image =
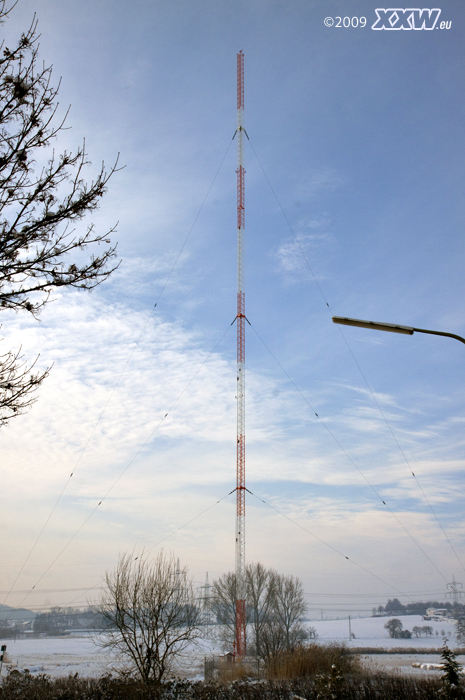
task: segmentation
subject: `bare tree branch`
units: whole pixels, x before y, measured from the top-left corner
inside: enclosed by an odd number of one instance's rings
[[[0,420],[0,426],[7,424],[8,420],[16,415],[20,415],[38,399],[34,394],[40,384],[48,374],[49,370],[33,373],[35,362],[28,368],[21,355],[21,348],[15,353],[8,352],[0,356],[0,399],[1,403]]]
[[[89,183],[84,180],[84,169],[88,164],[85,143],[73,153],[67,152],[56,154],[51,148],[51,144],[65,127],[66,114],[62,120],[56,120],[58,105],[57,98],[60,85],[52,85],[52,68],[38,65],[38,45],[37,22],[35,15],[29,27],[12,49],[1,43],[0,54],[0,309],[24,310],[36,317],[49,300],[53,290],[62,287],[93,289],[108,277],[118,266],[115,257],[116,246],[112,245],[109,237],[116,227],[102,234],[96,232],[93,224],[88,224],[83,232],[77,232],[76,226],[87,214],[96,210],[112,176],[118,169],[118,159],[108,171],[103,164],[95,179]],[[27,400],[28,392],[34,392],[49,370],[34,375],[34,380],[25,380],[33,365],[27,371],[24,364],[14,370],[14,362],[19,360],[19,354],[8,353],[0,358],[0,373],[15,377],[15,392],[0,384],[0,425],[7,423],[9,418],[22,413],[35,399]],[[7,7],[4,0],[0,0],[0,24],[15,6]],[[83,252],[87,247],[105,245],[101,252],[87,257]]]

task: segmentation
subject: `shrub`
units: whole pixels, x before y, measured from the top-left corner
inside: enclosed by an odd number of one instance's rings
[[[118,678],[82,679],[76,676],[53,680],[44,675],[35,677],[30,674],[18,673],[4,679],[4,685],[0,687],[0,700],[297,700],[295,696],[309,700],[382,700],[438,700],[441,683],[437,677],[412,677],[382,673],[364,673],[342,676],[337,668],[321,674],[321,680],[308,676],[286,680],[270,680],[259,682],[234,681],[227,684],[220,684],[184,681],[167,681],[156,687],[142,684],[129,677]]]
[[[0,700],[154,700],[159,697],[153,688],[143,688],[141,684],[130,678],[113,679],[107,675],[98,679],[80,678],[76,675],[57,679],[52,679],[44,674],[34,676],[27,672],[21,673],[13,670],[3,681],[3,686],[0,686]]]

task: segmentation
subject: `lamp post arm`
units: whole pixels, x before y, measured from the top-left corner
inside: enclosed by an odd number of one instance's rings
[[[332,319],[333,323],[351,326],[371,329],[396,333],[413,335],[414,331],[413,327],[404,326],[397,324],[383,323],[372,321],[344,317],[334,316]]]
[[[337,324],[371,329],[396,333],[412,335],[417,332],[450,337],[460,341],[465,344],[465,338],[458,335],[446,332],[437,331],[410,327],[397,324],[384,323],[345,317],[333,316],[332,321]]]
[[[462,337],[458,335],[446,332],[443,332],[423,329],[415,328],[413,328],[414,332],[418,332],[436,335],[444,336],[453,338],[465,344],[465,338]]]

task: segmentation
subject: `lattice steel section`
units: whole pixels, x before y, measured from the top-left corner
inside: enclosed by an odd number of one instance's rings
[[[244,57],[242,51],[237,55],[237,158],[238,167],[236,171],[237,175],[237,314],[236,318],[237,332],[237,439],[236,516],[236,582],[237,586],[236,599],[236,654],[238,658],[244,658],[246,651],[246,612],[245,589],[245,303],[244,280],[244,241],[245,219],[245,171],[243,165],[243,147],[244,73]]]

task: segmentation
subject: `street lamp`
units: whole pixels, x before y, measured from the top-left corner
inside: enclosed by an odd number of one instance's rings
[[[332,321],[337,324],[371,329],[396,333],[412,335],[417,332],[450,337],[460,341],[465,344],[465,338],[458,335],[446,332],[422,329],[395,324],[376,322],[337,316],[333,316]]]

